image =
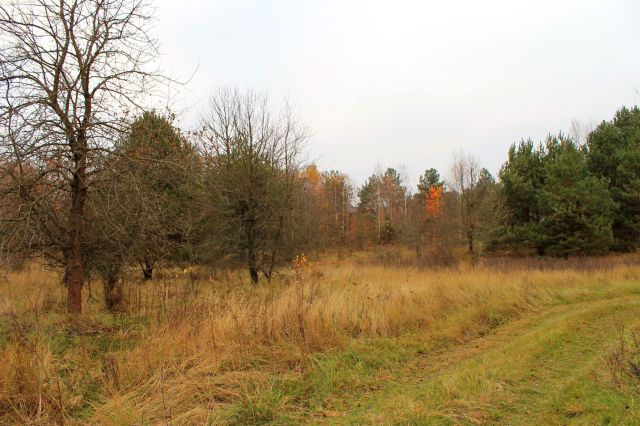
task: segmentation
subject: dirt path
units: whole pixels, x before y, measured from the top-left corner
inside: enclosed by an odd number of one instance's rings
[[[620,323],[629,328],[640,326],[640,295],[556,306],[502,326],[489,335],[461,345],[419,357],[399,369],[376,377],[377,389],[337,401],[333,409],[344,414],[324,421],[337,424],[615,424],[640,424],[640,394],[631,390],[619,390],[613,386],[604,362],[603,353],[617,337]]]

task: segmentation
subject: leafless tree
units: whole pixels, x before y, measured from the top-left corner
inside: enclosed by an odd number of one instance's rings
[[[207,185],[211,193],[213,221],[219,225],[215,237],[221,250],[226,251],[231,250],[245,255],[251,281],[258,284],[260,271],[270,281],[285,236],[285,232],[291,220],[296,186],[300,183],[301,157],[307,136],[305,128],[296,122],[287,107],[280,115],[270,112],[267,96],[250,92],[242,95],[238,90],[221,89],[211,99],[210,106],[202,121],[202,139],[209,170]]]
[[[124,130],[125,116],[138,107],[143,96],[147,96],[159,76],[151,67],[157,54],[157,43],[147,35],[151,18],[146,0],[35,0],[0,6],[0,136],[0,172],[4,175],[3,180],[11,183],[3,193],[11,192],[19,202],[17,209],[21,212],[15,219],[38,229],[42,244],[60,253],[60,259],[65,268],[65,281],[68,288],[67,308],[70,313],[80,313],[82,309],[82,289],[85,278],[83,243],[86,204],[93,184],[101,173],[99,158],[109,150],[118,133]]]
[[[576,119],[573,119],[570,124],[568,135],[570,138],[579,144],[582,145],[586,144],[589,134],[594,130],[596,126],[595,121],[591,120],[584,122],[580,121]]]
[[[450,171],[450,179],[447,183],[450,191],[454,193],[456,197],[457,209],[457,220],[460,233],[463,237],[467,245],[469,253],[475,257],[475,242],[479,219],[479,201],[477,189],[481,170],[479,163],[475,157],[461,151],[454,154],[453,162]]]
[[[450,171],[450,179],[446,182],[449,192],[445,204],[454,203],[455,207],[452,213],[460,235],[467,246],[471,259],[475,262],[477,251],[477,243],[487,237],[489,232],[495,224],[496,194],[496,183],[494,178],[487,169],[480,167],[478,160],[473,156],[460,151],[454,155],[454,159]]]
[[[326,218],[328,234],[328,238],[331,243],[338,246],[344,244],[347,233],[349,229],[349,216],[354,196],[353,184],[349,176],[337,171],[333,170],[322,174],[322,183],[327,199],[326,205],[328,210],[326,213]]]

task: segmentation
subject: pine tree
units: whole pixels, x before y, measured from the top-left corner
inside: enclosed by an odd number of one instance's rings
[[[612,224],[615,205],[608,190],[606,180],[591,173],[587,163],[588,150],[561,134],[548,137],[545,144],[536,146],[530,140],[511,147],[508,160],[501,169],[498,195],[502,223],[495,230],[491,248],[508,248],[517,252],[535,250],[538,254],[566,257],[577,254],[600,254],[608,251],[613,243]]]
[[[613,233],[615,241],[614,249],[629,251],[640,249],[640,109],[635,107],[630,109],[624,108],[618,111],[611,122],[603,122],[589,135],[587,144],[589,149],[588,160],[589,168],[593,174],[608,181],[608,186],[613,200],[616,204],[613,215]]]
[[[507,162],[503,165],[499,173],[500,181],[498,195],[501,223],[494,231],[492,241],[489,245],[492,249],[505,248],[518,252],[534,249],[541,255],[544,250],[538,239],[538,229],[541,217],[538,201],[538,193],[542,189],[544,178],[542,151],[535,146],[533,141],[527,140],[511,146],[509,150]]]
[[[547,142],[544,169],[544,186],[539,195],[539,203],[541,218],[538,237],[539,242],[545,249],[546,254],[565,257],[576,254],[601,254],[607,252],[613,243],[612,224],[612,212],[615,205],[612,201],[605,181],[591,175],[586,164],[586,150],[578,146],[575,142],[561,136],[549,138]]]

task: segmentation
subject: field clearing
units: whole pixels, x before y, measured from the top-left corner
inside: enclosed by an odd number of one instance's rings
[[[73,320],[64,313],[64,292],[57,275],[35,265],[0,282],[0,423],[65,424],[291,424],[302,423],[363,424],[479,424],[483,423],[532,424],[637,424],[639,417],[637,382],[613,383],[605,354],[619,338],[623,326],[630,331],[640,328],[640,262],[636,255],[562,262],[505,261],[432,270],[406,265],[376,264],[376,258],[329,259],[282,273],[271,285],[251,286],[243,274],[169,270],[152,282],[132,282],[124,289],[125,309],[117,314],[106,313],[96,282],[82,318]]]

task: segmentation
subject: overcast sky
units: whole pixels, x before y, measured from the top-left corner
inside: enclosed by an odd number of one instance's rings
[[[377,165],[398,167],[404,165],[412,182],[427,168],[436,167],[445,175],[454,151],[461,149],[477,156],[481,163],[495,173],[504,161],[509,144],[524,138],[541,139],[550,132],[567,130],[574,119],[584,122],[609,119],[621,105],[636,105],[640,96],[640,0],[483,0],[417,1],[295,0],[158,0],[157,5],[157,35],[161,44],[163,69],[182,80],[197,70],[173,107],[183,111],[182,125],[192,126],[207,103],[208,95],[221,85],[267,91],[274,102],[289,99],[299,117],[311,127],[310,154],[323,169],[338,169],[351,175],[359,185]]]

